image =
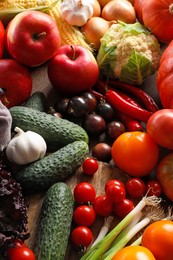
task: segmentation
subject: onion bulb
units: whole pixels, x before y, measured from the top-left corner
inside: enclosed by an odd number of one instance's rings
[[[97,1],[99,0],[92,0],[93,12],[93,16],[95,17],[96,15],[96,17],[101,15],[101,7],[99,2]]]
[[[113,0],[98,0],[98,1],[100,4],[101,8],[102,8],[108,3]]]
[[[108,21],[115,20],[117,21],[118,20],[122,21],[126,23],[135,23],[136,21],[136,15],[135,10],[132,4],[127,0],[112,0],[104,6],[102,10],[101,17]]]
[[[100,46],[100,40],[110,27],[113,23],[117,23],[114,21],[108,21],[100,17],[91,17],[86,23],[85,25],[81,27],[81,30],[84,35],[87,42],[91,45],[93,49],[98,50]]]

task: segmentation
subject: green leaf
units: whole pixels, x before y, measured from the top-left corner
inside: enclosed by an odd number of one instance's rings
[[[150,60],[135,51],[134,50],[128,60],[127,64],[124,66],[122,68],[121,74],[119,78],[120,81],[131,84],[141,85],[144,80],[145,79],[149,76],[153,74],[155,70],[154,69]]]

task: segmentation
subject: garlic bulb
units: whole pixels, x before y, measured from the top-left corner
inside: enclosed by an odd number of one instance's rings
[[[11,139],[6,148],[6,155],[9,161],[20,165],[24,165],[30,163],[39,159],[43,158],[46,152],[47,148],[46,142],[45,141],[42,136],[35,132],[29,131],[25,132],[21,129],[17,126],[14,130],[18,133]]]
[[[60,8],[62,16],[67,23],[73,26],[77,26],[81,27],[82,26],[86,23],[88,19],[92,17],[94,10],[93,5],[91,0],[64,0],[62,3]]]

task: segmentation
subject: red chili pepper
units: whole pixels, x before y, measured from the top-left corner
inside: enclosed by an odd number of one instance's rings
[[[123,123],[128,131],[144,131],[144,128],[141,123],[137,120],[122,113],[118,111],[116,113],[121,122]]]
[[[131,117],[143,122],[147,122],[149,118],[153,113],[153,112],[145,110],[145,109],[138,107],[128,102],[114,90],[108,90],[105,95],[107,102],[109,102],[112,107],[113,107],[117,110]]]
[[[142,108],[139,104],[140,103],[138,103],[131,97],[123,93],[118,90],[116,90],[116,92],[124,99],[128,102],[137,107]],[[113,89],[110,89],[114,91],[115,89],[111,88]]]
[[[89,91],[97,98],[95,99],[102,100],[100,99],[105,99],[105,96],[101,94],[101,93],[96,91],[92,89]]]
[[[144,104],[149,111],[154,112],[158,111],[159,109],[153,98],[147,93],[143,90],[139,88],[129,84],[123,83],[115,80],[109,80],[108,83],[111,87],[115,88],[119,88],[123,90],[127,91],[132,94],[133,94],[137,97],[138,97],[140,101]]]
[[[98,80],[95,86],[96,90],[103,95],[105,95],[107,90],[116,90],[114,89],[116,88],[110,87],[112,86],[107,85],[107,83],[102,80]],[[136,100],[124,93],[119,90],[116,89],[117,90],[115,91],[119,93],[119,95],[120,95],[130,103],[138,107],[142,107],[141,106]]]

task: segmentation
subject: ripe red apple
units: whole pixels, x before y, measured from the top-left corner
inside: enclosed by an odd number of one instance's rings
[[[94,56],[91,51],[84,47],[77,45],[65,45],[60,47],[56,55],[49,61],[48,66],[48,76],[51,83],[53,87],[57,89],[61,93],[68,95],[74,95],[91,89],[95,84],[98,79],[99,73],[99,68],[96,60]]]
[[[5,31],[3,23],[0,21],[0,58],[2,58],[4,52],[4,48],[5,36]]]
[[[38,66],[44,63],[54,56],[57,52],[60,46],[61,40],[58,28],[55,20],[47,14],[39,11],[33,11],[24,11],[16,15],[9,23],[6,30],[6,43],[7,49],[10,55],[18,61],[28,66],[33,67]]]
[[[20,105],[28,99],[31,93],[32,89],[32,79],[31,74],[27,67],[25,66],[13,59],[0,59],[0,101],[8,108],[9,108],[16,105]]]

